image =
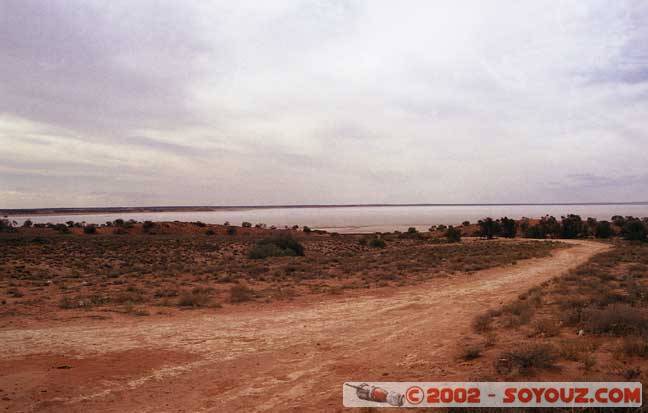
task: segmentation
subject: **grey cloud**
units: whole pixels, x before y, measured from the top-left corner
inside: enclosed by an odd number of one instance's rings
[[[187,2],[155,1],[7,0],[0,3],[0,144],[5,149],[0,158],[0,205],[20,207],[98,203],[139,203],[219,204],[361,202],[510,202],[631,200],[648,191],[648,176],[645,116],[648,112],[647,29],[648,6],[638,1],[533,2],[503,1],[489,8],[476,1],[443,2],[321,1],[304,0]]]
[[[604,176],[593,174],[582,173],[578,174],[567,174],[567,182],[576,187],[597,188],[603,188],[611,186],[616,186],[625,187],[645,183],[648,178],[648,175],[643,176],[637,175],[611,176]]]
[[[105,130],[112,131],[131,127],[143,127],[153,124],[165,124],[190,119],[194,116],[187,106],[187,88],[193,77],[199,74],[192,62],[195,55],[207,52],[207,46],[192,33],[192,18],[180,4],[151,2],[123,3],[118,2],[104,3],[100,2],[9,0],[0,4],[0,47],[3,51],[4,64],[0,65],[3,94],[0,110],[38,121],[88,131]]]

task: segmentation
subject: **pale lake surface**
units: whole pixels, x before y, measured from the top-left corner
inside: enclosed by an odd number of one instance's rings
[[[558,218],[569,213],[579,214],[583,219],[590,217],[609,220],[613,215],[647,217],[648,213],[648,203],[637,205],[538,205],[490,206],[429,206],[329,207],[305,208],[276,208],[223,210],[199,212],[113,213],[92,214],[13,216],[9,218],[21,224],[27,217],[35,223],[62,223],[70,221],[100,224],[120,218],[126,220],[133,219],[139,221],[201,221],[206,223],[221,224],[227,221],[234,225],[240,225],[244,221],[281,227],[296,225],[345,233],[368,233],[380,231],[406,230],[410,225],[420,230],[427,230],[430,225],[447,224],[457,225],[466,220],[472,223],[485,217],[499,218],[505,216],[517,219],[523,217],[537,218],[549,214]]]

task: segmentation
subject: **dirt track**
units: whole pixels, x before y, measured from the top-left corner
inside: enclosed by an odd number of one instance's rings
[[[178,317],[123,318],[118,321],[83,321],[70,325],[42,328],[0,330],[0,408],[12,411],[276,411],[335,411],[341,409],[341,384],[345,381],[447,380],[469,378],[454,357],[461,339],[470,331],[470,323],[475,314],[515,297],[527,289],[580,264],[608,247],[596,242],[573,241],[573,248],[557,250],[552,257],[521,262],[517,265],[458,275],[392,291],[354,293],[314,303],[303,297],[286,304],[262,304],[199,312],[189,311]]]

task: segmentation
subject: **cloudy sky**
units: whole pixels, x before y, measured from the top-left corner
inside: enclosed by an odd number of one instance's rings
[[[390,202],[493,202],[648,201],[648,2],[642,1],[302,1],[173,1],[3,0],[0,4],[0,208],[125,205],[198,205]]]

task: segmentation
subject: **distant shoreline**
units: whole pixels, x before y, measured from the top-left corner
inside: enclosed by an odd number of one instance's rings
[[[435,207],[508,206],[599,206],[648,205],[648,201],[639,201],[635,202],[585,202],[541,203],[411,203],[395,204],[391,203],[369,204],[334,204],[274,205],[250,205],[228,206],[154,206],[132,207],[93,207],[71,208],[35,208],[13,209],[0,209],[0,215],[5,216],[36,215],[72,215],[95,214],[128,213],[188,212],[235,211],[257,209],[295,209],[318,208],[346,208],[379,207]]]

